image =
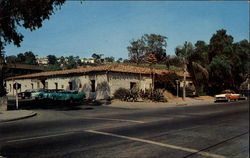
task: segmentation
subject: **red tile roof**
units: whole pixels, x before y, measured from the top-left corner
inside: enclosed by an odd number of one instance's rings
[[[104,71],[119,72],[131,73],[142,74],[150,74],[153,72],[157,74],[162,74],[170,72],[167,70],[162,69],[158,69],[142,67],[133,66],[118,64],[114,64],[116,65],[105,65],[101,66],[85,67],[75,69],[65,70],[53,71],[37,73],[24,75],[7,78],[7,80],[16,79],[24,79],[33,78],[48,77],[65,75],[74,74],[82,74],[92,72],[100,72]],[[176,74],[180,75],[182,74],[178,73]]]

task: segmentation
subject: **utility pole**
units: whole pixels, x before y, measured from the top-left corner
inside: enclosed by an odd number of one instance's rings
[[[176,92],[177,95],[177,99],[179,96],[179,80],[176,80],[177,92],[176,90],[177,94]]]
[[[184,68],[183,83],[183,98],[181,99],[185,100],[186,94],[186,88],[185,90],[186,86],[186,74],[187,68],[186,61],[186,57],[184,57],[183,58],[184,64]],[[185,56],[187,55],[187,43],[186,41],[185,50]]]

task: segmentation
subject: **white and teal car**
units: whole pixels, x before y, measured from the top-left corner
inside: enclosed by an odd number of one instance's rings
[[[73,91],[68,91],[63,90],[59,91],[55,91],[50,94],[49,99],[61,101],[79,101],[85,98],[86,97],[84,93],[83,92]]]
[[[37,99],[48,99],[56,101],[71,101],[71,102],[75,101],[79,101],[85,98],[86,95],[82,92],[74,91],[59,90],[53,89],[48,90],[44,89],[40,90],[36,91],[38,92],[34,92],[31,94],[32,98]]]
[[[31,96],[32,98],[37,100],[38,99],[42,99],[47,98],[48,94],[48,90],[44,89],[41,89],[37,91],[31,93]]]

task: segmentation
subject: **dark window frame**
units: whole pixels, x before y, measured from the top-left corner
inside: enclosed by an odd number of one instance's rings
[[[91,80],[91,92],[96,92],[95,84],[95,80]]]

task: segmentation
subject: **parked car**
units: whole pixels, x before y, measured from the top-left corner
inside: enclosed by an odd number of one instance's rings
[[[47,98],[48,94],[48,90],[44,89],[41,89],[35,92],[31,93],[31,97],[34,99],[42,99]]]
[[[234,91],[230,90],[224,90],[221,94],[215,95],[215,102],[221,101],[225,101],[229,102],[233,100],[237,101],[241,98],[240,94],[236,94]]]
[[[32,91],[33,92],[34,92],[36,91],[32,89],[28,89],[23,92],[18,93],[18,97],[21,97],[23,99],[27,98],[31,98]]]
[[[75,91],[71,91],[59,90],[61,91],[56,91],[52,93],[51,94],[50,99],[61,101],[71,101],[69,102],[77,101],[81,100],[87,96],[82,92]]]
[[[32,93],[32,98],[37,99],[48,99],[56,101],[72,101],[70,102],[81,100],[87,96],[82,92],[74,91],[67,91],[60,89],[52,89],[46,90],[45,88],[34,93]]]

